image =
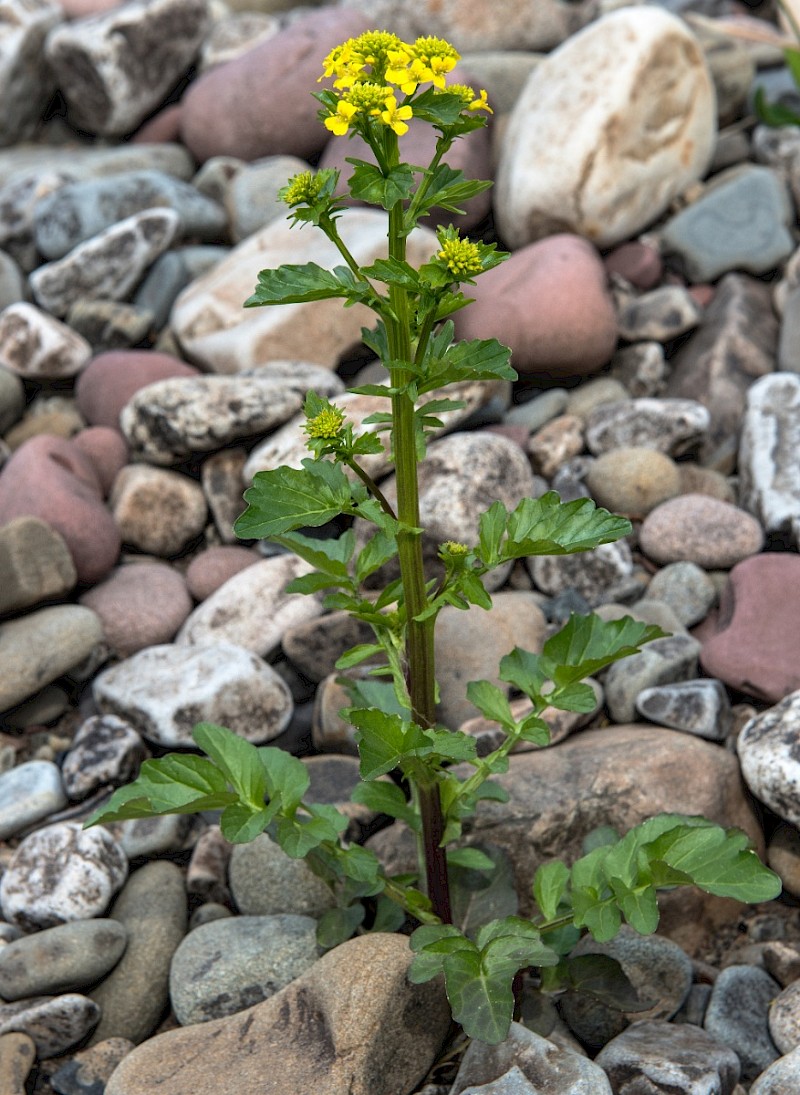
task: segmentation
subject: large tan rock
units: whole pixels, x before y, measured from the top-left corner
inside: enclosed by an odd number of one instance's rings
[[[266,1095],[391,1095],[413,1090],[429,1070],[448,1030],[451,1016],[439,982],[411,986],[406,977],[411,955],[406,938],[397,935],[377,934],[356,938],[334,949],[312,966],[309,971],[268,1000],[231,1017],[174,1030],[150,1040],[127,1056],[108,1080],[106,1095],[213,1095],[232,1089]]]
[[[514,248],[560,231],[573,231],[605,246],[629,238],[657,217],[688,185],[704,175],[713,151],[716,128],[715,90],[697,40],[680,20],[655,6],[624,8],[597,20],[569,39],[535,68],[512,113],[503,143],[494,199],[497,224],[503,239]]]

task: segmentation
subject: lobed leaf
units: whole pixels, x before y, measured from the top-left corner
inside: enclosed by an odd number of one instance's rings
[[[302,470],[284,466],[275,469],[256,473],[252,486],[243,494],[248,507],[234,524],[235,535],[245,539],[267,539],[304,527],[318,527],[338,516],[352,504],[352,487],[341,467],[327,461],[304,460]]]

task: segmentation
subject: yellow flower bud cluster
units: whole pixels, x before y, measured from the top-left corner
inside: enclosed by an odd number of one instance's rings
[[[452,557],[463,557],[469,554],[470,548],[465,544],[454,541],[447,541],[441,544],[440,550],[443,555],[448,555]]]
[[[484,110],[493,115],[493,111],[488,103],[487,94],[486,90],[482,88],[477,98],[473,88],[466,85],[458,85],[452,84],[447,87],[448,92],[452,94],[456,94],[460,96],[466,108],[471,111]]]
[[[340,433],[344,420],[344,412],[334,405],[330,405],[307,421],[304,428],[309,437],[327,440],[335,439]]]
[[[458,280],[469,278],[482,272],[483,268],[479,246],[467,240],[456,238],[440,238],[441,249],[437,254],[440,259],[444,261],[451,274]]]
[[[280,190],[279,197],[289,206],[304,204],[312,205],[318,199],[324,184],[323,179],[315,176],[312,171],[303,171],[293,176],[285,187]]]

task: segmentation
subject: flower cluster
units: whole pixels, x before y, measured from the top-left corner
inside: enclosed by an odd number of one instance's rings
[[[422,84],[432,84],[434,89],[445,90],[447,76],[461,59],[456,49],[442,38],[420,37],[413,44],[404,42],[394,34],[382,31],[369,31],[334,48],[325,59],[322,79],[333,78],[333,87],[342,93],[337,98],[324,101],[328,112],[323,124],[335,135],[340,136],[361,126],[369,119],[375,119],[398,135],[406,134],[414,110],[408,100]],[[490,110],[484,90],[476,97],[474,89],[455,84],[451,89],[462,98],[466,111]],[[406,98],[398,102],[399,93]]]
[[[310,438],[333,440],[340,434],[344,421],[344,413],[336,406],[329,404],[313,418],[308,419],[304,427]]]
[[[303,204],[313,205],[320,195],[324,187],[325,179],[321,176],[315,176],[311,170],[298,173],[291,178],[288,184],[279,191],[279,196],[287,205],[292,206]]]
[[[470,278],[482,272],[483,264],[479,246],[471,241],[454,236],[441,234],[440,239],[441,248],[436,256],[443,261],[449,271],[457,281]]]

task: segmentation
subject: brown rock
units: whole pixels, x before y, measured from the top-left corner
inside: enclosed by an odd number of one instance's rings
[[[233,524],[245,509],[245,503],[243,499],[243,471],[247,457],[246,450],[237,448],[231,448],[212,455],[203,462],[201,473],[201,482],[215,526],[224,544],[238,545],[239,541],[233,531]]]
[[[214,545],[195,556],[185,574],[187,588],[196,601],[202,601],[213,594],[226,582],[241,571],[261,561],[264,557],[252,549],[234,545]]]
[[[703,494],[688,494],[666,501],[652,511],[641,525],[639,540],[641,549],[652,559],[662,564],[680,561],[693,562],[706,569],[722,569],[731,567],[745,558],[759,552],[764,542],[764,534],[759,522],[749,514],[729,504]]]
[[[102,624],[106,641],[114,654],[124,658],[146,647],[168,642],[172,639],[191,611],[192,603],[183,577],[173,568],[164,564],[153,563],[127,565],[117,569],[104,581],[80,597],[80,603],[92,609],[98,616]]]
[[[534,470],[549,480],[563,463],[582,452],[584,446],[582,417],[572,414],[566,414],[553,419],[534,434],[530,439],[527,450],[532,459]]]
[[[237,1086],[264,1095],[391,1095],[413,1090],[430,1068],[449,1028],[449,1011],[439,981],[411,986],[406,977],[411,955],[406,938],[397,935],[377,934],[355,938],[328,953],[300,977],[270,999],[236,1015],[166,1033],[138,1048],[123,1061],[106,1086],[106,1095],[208,1095],[216,1095],[234,1074]]]
[[[26,1088],[26,1080],[36,1059],[36,1047],[34,1042],[27,1034],[20,1032],[11,1032],[0,1035],[0,1095],[24,1095]]]
[[[109,501],[123,541],[143,551],[168,558],[180,552],[190,540],[199,535],[205,524],[207,508],[201,486],[187,476],[173,471],[141,465],[128,465],[117,477]]]
[[[62,536],[45,522],[36,517],[24,516],[15,519],[0,528],[0,613],[6,613],[53,598],[60,598],[72,589],[77,579],[75,567],[69,550]]]

